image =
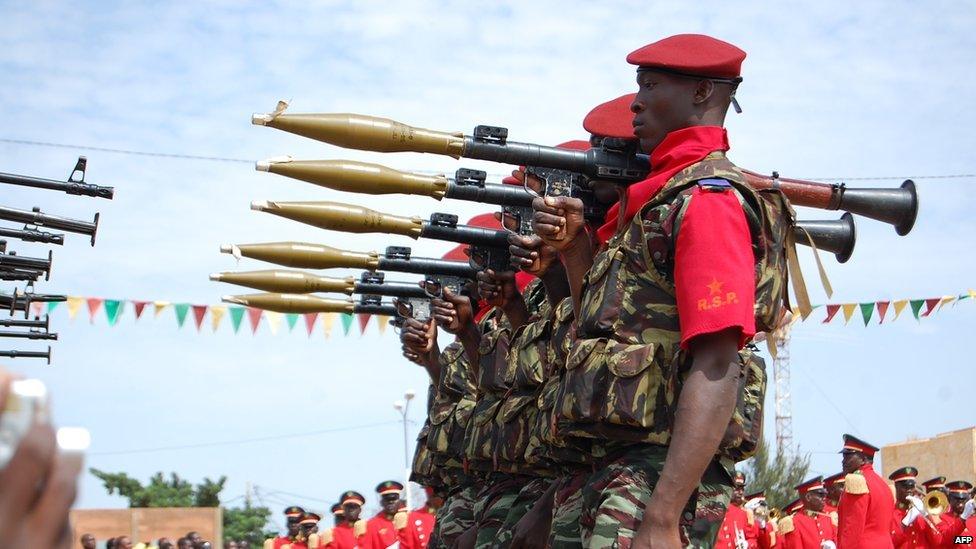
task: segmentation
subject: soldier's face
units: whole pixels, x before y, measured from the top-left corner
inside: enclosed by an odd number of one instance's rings
[[[663,141],[667,134],[675,130],[688,127],[693,119],[696,110],[695,95],[699,80],[674,76],[662,72],[641,70],[637,75],[638,91],[631,105],[631,110],[634,114],[633,122],[635,135],[640,141],[641,149],[649,155]]]
[[[361,513],[361,506],[357,504],[349,502],[351,503],[345,503],[343,506],[344,515],[347,522],[351,524],[356,522],[359,518]]]
[[[908,481],[904,481],[902,482],[896,482],[895,485],[896,498],[898,502],[903,502],[907,496],[911,495],[915,488],[915,483]]]
[[[804,499],[804,504],[807,509],[816,512],[822,512],[824,507],[825,501],[826,491],[812,491],[805,494]]]
[[[732,493],[731,499],[731,503],[737,505],[741,505],[743,501],[744,493],[744,486],[735,486]]]
[[[961,515],[964,510],[967,500],[966,496],[951,495],[950,498],[950,503],[953,513],[957,516]]]
[[[827,487],[828,498],[833,501],[838,501],[842,493],[843,489],[843,485],[839,484],[833,484]]]
[[[396,513],[399,501],[399,496],[384,496],[382,500],[382,506],[384,513],[392,515]]]
[[[85,534],[87,535],[82,536],[81,541],[82,547],[85,549],[94,549],[96,546],[96,541],[93,535],[89,534]]]
[[[292,522],[290,521],[287,526],[288,532],[288,534],[292,536],[296,535],[299,531],[300,529],[300,525],[296,522]]]
[[[859,452],[845,451],[842,455],[842,468],[844,473],[849,474],[859,469],[866,461]]]

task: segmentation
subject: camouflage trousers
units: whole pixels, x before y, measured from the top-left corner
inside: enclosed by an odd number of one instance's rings
[[[478,500],[475,504],[475,521],[478,527],[475,549],[487,549],[497,547],[496,538],[509,513],[510,508],[529,478],[522,476],[499,474],[492,477],[479,495]]]
[[[513,538],[516,525],[526,513],[530,511],[548,489],[554,479],[538,477],[531,480],[522,487],[511,504],[507,514],[497,534],[494,547],[501,548],[508,548]]]
[[[448,549],[453,546],[458,537],[474,525],[474,506],[479,487],[470,485],[462,489],[456,491],[446,498],[436,517],[435,526],[428,544],[428,549]]]
[[[582,472],[561,479],[556,494],[550,545],[554,549],[580,548],[597,549],[611,548],[628,549],[643,518],[644,507],[649,500],[663,467],[667,451],[665,446],[640,445],[627,450],[621,457],[606,464],[594,472]],[[701,483],[682,514],[681,521],[682,536],[690,547],[712,547],[731,495],[731,473],[717,461],[712,462],[703,476]],[[696,511],[702,509],[700,518]]]

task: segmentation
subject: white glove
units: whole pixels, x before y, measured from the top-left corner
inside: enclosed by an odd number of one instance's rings
[[[758,524],[760,529],[765,529],[766,527],[767,522],[764,518],[759,518],[757,521]]]
[[[821,542],[821,549],[836,549],[836,544],[832,541],[828,540],[826,540]]]
[[[754,510],[758,507],[763,503],[760,499],[753,499],[745,504],[744,507],[745,509]]]
[[[924,513],[925,508],[922,502],[919,497],[913,496],[907,496],[906,499],[919,513]]]
[[[916,507],[911,507],[905,517],[902,521],[903,526],[907,527],[911,525],[920,515],[921,517],[921,513]]]
[[[963,511],[960,516],[963,520],[967,520],[975,514],[976,514],[976,501],[971,499],[966,502]]]

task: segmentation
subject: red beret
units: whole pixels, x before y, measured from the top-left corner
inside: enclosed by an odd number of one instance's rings
[[[630,108],[636,94],[627,94],[599,105],[592,109],[585,117],[583,123],[584,129],[591,134],[601,137],[606,137],[626,139],[635,139],[632,122],[634,118]]]
[[[502,182],[503,184],[512,185],[516,185],[521,186],[522,184],[515,177],[511,176],[507,176],[503,178]]]
[[[483,214],[480,214],[470,219],[466,224],[472,226],[480,227],[490,229],[501,230],[502,228],[500,222],[496,219],[492,213],[487,213]]]
[[[742,62],[747,55],[744,51],[731,44],[708,36],[696,34],[682,34],[669,37],[647,45],[627,55],[627,63],[643,67],[656,68],[688,75],[712,78],[733,79],[739,77]]]
[[[468,247],[467,245],[458,245],[446,253],[442,258],[446,260],[464,261],[468,261],[469,258],[465,251]]]
[[[580,140],[570,140],[556,145],[556,148],[584,151],[588,150],[592,147],[588,141]]]

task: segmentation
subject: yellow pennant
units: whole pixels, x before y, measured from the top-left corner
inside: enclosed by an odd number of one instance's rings
[[[976,299],[976,290],[972,289],[971,288],[968,292],[969,297],[972,299]]]
[[[282,313],[271,311],[265,311],[264,315],[267,319],[269,328],[272,334],[272,335],[276,335],[280,326],[283,317]]]
[[[938,306],[938,310],[940,310],[946,305],[950,303],[954,303],[956,301],[957,297],[958,296],[948,296],[948,295],[943,297]]]
[[[327,313],[321,313],[323,331],[326,338],[330,338],[332,331],[338,313]]]
[[[211,318],[212,330],[216,332],[221,322],[225,315],[227,308],[223,306],[211,306],[209,309],[211,314]]]
[[[848,323],[858,305],[858,304],[855,303],[851,304],[843,304],[842,308],[845,319],[845,324]]]
[[[73,320],[80,309],[81,305],[85,302],[85,298],[81,297],[69,296],[66,302],[68,311],[69,319]]]
[[[906,299],[901,299],[903,300],[898,300],[893,302],[894,310],[894,320],[897,320],[902,311],[905,309],[909,302],[910,301]]]
[[[167,301],[153,301],[154,311],[154,318],[158,318],[158,317],[163,310],[171,304]]]
[[[381,336],[385,333],[386,329],[389,324],[390,317],[385,315],[376,315],[378,324],[377,325],[379,333]]]

